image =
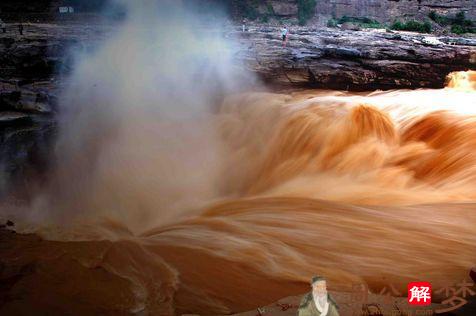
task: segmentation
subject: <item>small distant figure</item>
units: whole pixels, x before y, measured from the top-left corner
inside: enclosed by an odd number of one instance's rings
[[[288,31],[287,26],[284,26],[281,31],[281,32],[283,47],[287,46],[286,45],[288,35]]]
[[[6,33],[6,25],[3,21],[3,20],[0,19],[0,28],[1,28],[3,33]]]
[[[246,30],[246,21],[247,20],[243,19],[242,24],[242,32],[245,32]]]
[[[20,35],[23,35],[24,28],[23,23],[20,23],[18,26],[19,31]]]

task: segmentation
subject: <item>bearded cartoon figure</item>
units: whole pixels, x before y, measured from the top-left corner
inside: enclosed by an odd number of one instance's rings
[[[306,294],[301,301],[298,312],[298,316],[339,316],[338,306],[327,291],[327,286],[325,278],[320,276],[316,276],[312,278],[311,283],[312,291]]]

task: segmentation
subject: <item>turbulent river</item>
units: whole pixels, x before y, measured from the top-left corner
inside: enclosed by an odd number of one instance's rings
[[[128,125],[127,133],[114,135],[111,146],[101,153],[93,172],[68,184],[62,180],[47,190],[61,196],[48,201],[48,206],[67,211],[68,220],[53,212],[45,212],[57,220],[53,225],[34,212],[43,212],[44,196],[34,203],[28,218],[43,224],[20,225],[19,230],[33,231],[49,239],[65,241],[63,251],[75,253],[76,259],[86,266],[98,266],[128,281],[134,290],[136,307],[166,314],[172,311],[211,313],[229,313],[254,308],[286,296],[304,293],[310,276],[317,274],[326,275],[334,290],[346,290],[354,282],[364,282],[376,291],[384,282],[391,282],[403,290],[409,281],[423,279],[442,285],[464,277],[476,261],[476,206],[473,202],[476,198],[476,113],[474,72],[453,74],[448,88],[437,90],[374,92],[369,94],[323,91],[303,91],[289,94],[243,93],[227,97],[216,114],[207,118],[224,161],[217,162],[200,148],[209,146],[200,142],[202,135],[187,138],[187,143],[167,143],[167,135],[154,128],[154,122],[142,116],[139,123]],[[58,178],[63,179],[78,169],[69,164]],[[58,270],[68,273],[58,257]],[[73,208],[83,215],[70,218]],[[110,240],[106,247],[96,240]],[[168,128],[180,134],[172,123]],[[163,145],[171,155],[163,155]],[[159,139],[157,148],[150,147]]]
[[[413,90],[358,93],[317,90],[279,93],[235,89],[234,84],[248,80],[233,68],[222,54],[220,42],[195,43],[189,29],[170,23],[161,26],[160,35],[139,25],[145,19],[132,16],[131,20],[95,54],[79,61],[70,86],[63,96],[64,109],[56,152],[56,165],[47,182],[35,189],[28,203],[3,202],[0,216],[14,220],[18,233],[34,232],[49,241],[34,249],[35,256],[54,269],[65,282],[43,282],[38,297],[54,290],[86,297],[110,310],[149,311],[152,315],[179,313],[224,314],[249,310],[287,296],[306,293],[311,275],[325,275],[332,290],[345,291],[355,282],[365,282],[374,292],[390,281],[403,292],[408,281],[425,280],[437,287],[463,279],[476,261],[476,72],[451,73],[447,87],[439,90]],[[105,283],[103,273],[118,276],[118,283]],[[84,290],[102,287],[103,297]],[[204,72],[211,59],[214,66],[212,72]],[[191,40],[176,42],[177,35]],[[60,250],[61,255],[52,255],[52,248]],[[87,269],[79,274],[77,264]],[[24,255],[34,250],[23,248]],[[64,258],[74,257],[74,264]]]

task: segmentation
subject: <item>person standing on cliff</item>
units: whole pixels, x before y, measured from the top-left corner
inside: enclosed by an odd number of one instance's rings
[[[311,280],[312,291],[306,294],[301,301],[298,311],[298,316],[339,316],[338,306],[327,291],[326,282],[326,278],[319,276],[314,276]]]
[[[24,27],[22,22],[20,22],[20,24],[18,26],[20,35],[24,35],[23,34]]]
[[[284,26],[281,31],[281,32],[283,47],[287,46],[286,45],[287,40],[288,32],[287,26]]]

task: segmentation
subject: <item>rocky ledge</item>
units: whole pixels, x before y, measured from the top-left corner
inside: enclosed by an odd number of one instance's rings
[[[107,35],[108,26],[93,24],[87,22],[80,24],[53,24],[49,23],[23,24],[23,35],[17,23],[6,23],[6,32],[0,31],[0,176],[3,180],[0,184],[0,196],[6,194],[11,184],[17,186],[26,181],[26,175],[41,173],[47,169],[51,159],[50,154],[56,131],[57,106],[59,93],[65,84],[63,77],[71,70],[72,58],[70,52],[74,52],[91,49]]]
[[[440,88],[444,86],[447,74],[453,71],[463,71],[476,68],[476,39],[466,38],[439,37],[407,32],[389,32],[382,30],[357,31],[336,29],[307,29],[303,28],[291,29],[286,47],[282,46],[279,29],[274,27],[250,26],[246,32],[238,31],[232,32],[228,35],[238,39],[241,49],[237,56],[266,81],[273,84],[322,88],[362,90],[408,88]]]
[[[259,75],[263,80],[271,84],[325,88],[361,90],[428,87],[439,88],[444,86],[447,74],[453,71],[476,70],[476,38],[441,37],[405,32],[388,32],[384,30],[369,30],[359,31],[324,28],[319,29],[292,27],[286,47],[282,46],[279,28],[265,25],[249,25],[246,32],[242,32],[240,27],[226,27],[223,31],[226,37],[236,40],[239,45],[239,50],[236,55],[237,62],[244,62],[247,68]],[[40,93],[38,100],[43,103],[49,99],[49,108],[54,107],[55,93],[59,81],[55,79],[58,73],[68,71],[71,64],[70,51],[87,50],[92,49],[115,28],[111,25],[97,25],[87,24],[34,24],[25,26],[24,35],[20,36],[17,25],[8,23],[6,34],[0,33],[0,82],[5,83],[0,90],[3,101],[5,92],[12,93],[12,84],[15,91],[26,90],[25,97],[31,100],[31,92]],[[45,109],[44,104],[38,104],[39,108]]]

